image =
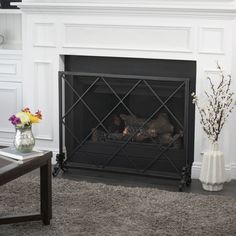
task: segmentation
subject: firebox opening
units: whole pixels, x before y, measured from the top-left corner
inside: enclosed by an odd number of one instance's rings
[[[67,158],[69,162],[78,166],[84,166],[99,169],[109,169],[147,174],[147,175],[160,172],[180,175],[183,167],[191,165],[193,161],[194,109],[190,102],[190,92],[195,90],[196,63],[192,61],[184,61],[124,58],[77,56],[65,56],[65,70],[61,77],[64,90],[63,100],[65,112],[62,117],[62,123],[65,129],[65,144],[67,152]]]

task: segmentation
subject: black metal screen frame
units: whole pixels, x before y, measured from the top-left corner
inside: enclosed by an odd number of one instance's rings
[[[163,155],[176,170],[176,176],[161,175],[158,173],[154,173],[155,176],[178,179],[181,180],[179,187],[180,191],[184,185],[189,185],[191,182],[191,163],[189,163],[188,156],[189,120],[189,95],[190,82],[189,78],[175,78],[151,76],[123,75],[112,74],[92,73],[69,72],[65,71],[60,71],[58,76],[59,90],[59,153],[57,157],[57,161],[62,170],[66,167],[71,168],[75,168],[98,169],[108,171],[123,172],[143,175],[154,175],[146,172],[158,161],[158,159]],[[125,142],[123,144],[100,168],[91,166],[90,167],[76,164],[66,163],[66,158],[63,149],[65,145],[65,128],[73,137],[73,134],[66,126],[64,119],[73,109],[79,102],[82,102],[99,123],[95,129],[101,125],[105,130],[107,128],[102,124],[116,108],[121,104],[133,115],[129,108],[124,104],[124,100],[140,83],[144,83],[148,87],[150,91],[161,104],[161,105],[142,125],[139,129],[143,127],[164,107],[183,130],[183,144],[185,165],[179,171],[165,153],[173,143],[173,141],[162,149],[161,153],[154,158],[142,171],[136,169],[135,171],[123,170],[114,168],[109,168],[109,163],[115,158],[118,153],[122,152],[126,157],[128,161],[130,161],[128,156],[124,151],[124,147],[129,144],[132,136]],[[101,79],[109,88],[118,99],[119,101],[115,107],[101,120],[93,112],[83,100],[83,96]],[[85,76],[94,77],[94,81],[82,95],[80,95],[71,87],[72,90],[78,98],[74,104],[66,111],[64,111],[64,89],[66,82],[70,87],[70,85],[66,79],[75,76]],[[184,125],[179,121],[166,104],[174,95],[176,93],[184,87]],[[150,81],[166,81],[181,82],[177,89],[164,101],[159,96],[153,89],[149,82]],[[123,98],[119,97],[106,80],[106,78],[111,78],[128,79],[137,81],[131,89],[126,94]],[[82,142],[77,141],[78,145],[73,152],[75,152],[83,145],[87,138],[86,136]],[[133,136],[137,134],[138,130],[133,134]],[[132,163],[134,167],[135,170],[135,163]],[[92,130],[88,137],[93,132]]]

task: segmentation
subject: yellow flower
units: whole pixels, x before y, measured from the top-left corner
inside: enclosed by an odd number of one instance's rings
[[[30,122],[29,115],[28,117],[27,113],[23,112],[18,112],[16,115],[16,117],[20,119],[21,120],[21,124],[23,125],[31,123]]]
[[[28,112],[23,112],[28,116],[30,123],[30,124],[37,123],[39,122],[39,118],[31,113],[27,111]]]
[[[33,125],[33,123],[38,123],[40,120],[37,116],[30,114],[29,115],[30,121]]]

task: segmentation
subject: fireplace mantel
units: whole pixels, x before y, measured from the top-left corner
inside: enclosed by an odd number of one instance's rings
[[[23,104],[43,111],[44,121],[39,124],[38,128],[35,132],[37,140],[38,148],[53,150],[57,153],[59,144],[58,119],[58,71],[64,69],[63,55],[95,56],[100,57],[117,57],[176,60],[191,60],[197,62],[196,91],[200,95],[208,84],[204,78],[216,75],[216,61],[218,61],[227,72],[232,74],[232,79],[236,78],[236,69],[234,65],[236,58],[236,0],[168,0],[164,1],[156,0],[92,0],[88,1],[82,0],[50,0],[25,0],[17,5],[22,9],[23,23],[23,68],[24,88]],[[227,175],[228,179],[236,178],[236,148],[234,144],[235,134],[229,130],[236,130],[236,112],[233,113],[222,134],[221,148],[225,155]],[[202,160],[201,153],[207,149],[207,140],[200,126],[198,114],[196,112],[194,155],[194,162],[192,172],[194,178],[198,178]],[[233,90],[236,91],[236,81],[233,81]]]
[[[236,2],[227,0],[209,1],[177,1],[179,0],[171,1],[150,1],[124,1],[126,2],[118,1],[76,1],[72,2],[64,1],[53,2],[49,1],[26,1],[16,4],[24,11],[34,13],[60,13],[64,14],[82,12],[80,11],[91,13],[107,13],[111,14],[115,13],[120,14],[161,14],[171,16],[176,16],[181,15],[208,17],[212,16],[225,17],[232,17],[236,16]]]

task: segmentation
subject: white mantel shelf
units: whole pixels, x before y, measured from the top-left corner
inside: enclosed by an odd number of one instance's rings
[[[177,3],[173,4],[167,3],[165,4],[161,3],[151,4],[137,3],[133,4],[129,3],[120,3],[122,4],[114,3],[40,3],[28,2],[24,2],[15,4],[17,5],[24,11],[32,13],[57,13],[59,12],[64,14],[69,13],[74,13],[84,11],[84,12],[99,13],[111,13],[128,14],[126,13],[135,14],[164,14],[169,16],[173,14],[173,16],[179,15],[183,16],[184,15],[208,16],[215,16],[232,17],[236,16],[236,3],[213,3],[209,4],[209,2],[206,4],[202,3],[194,4],[183,4]]]

